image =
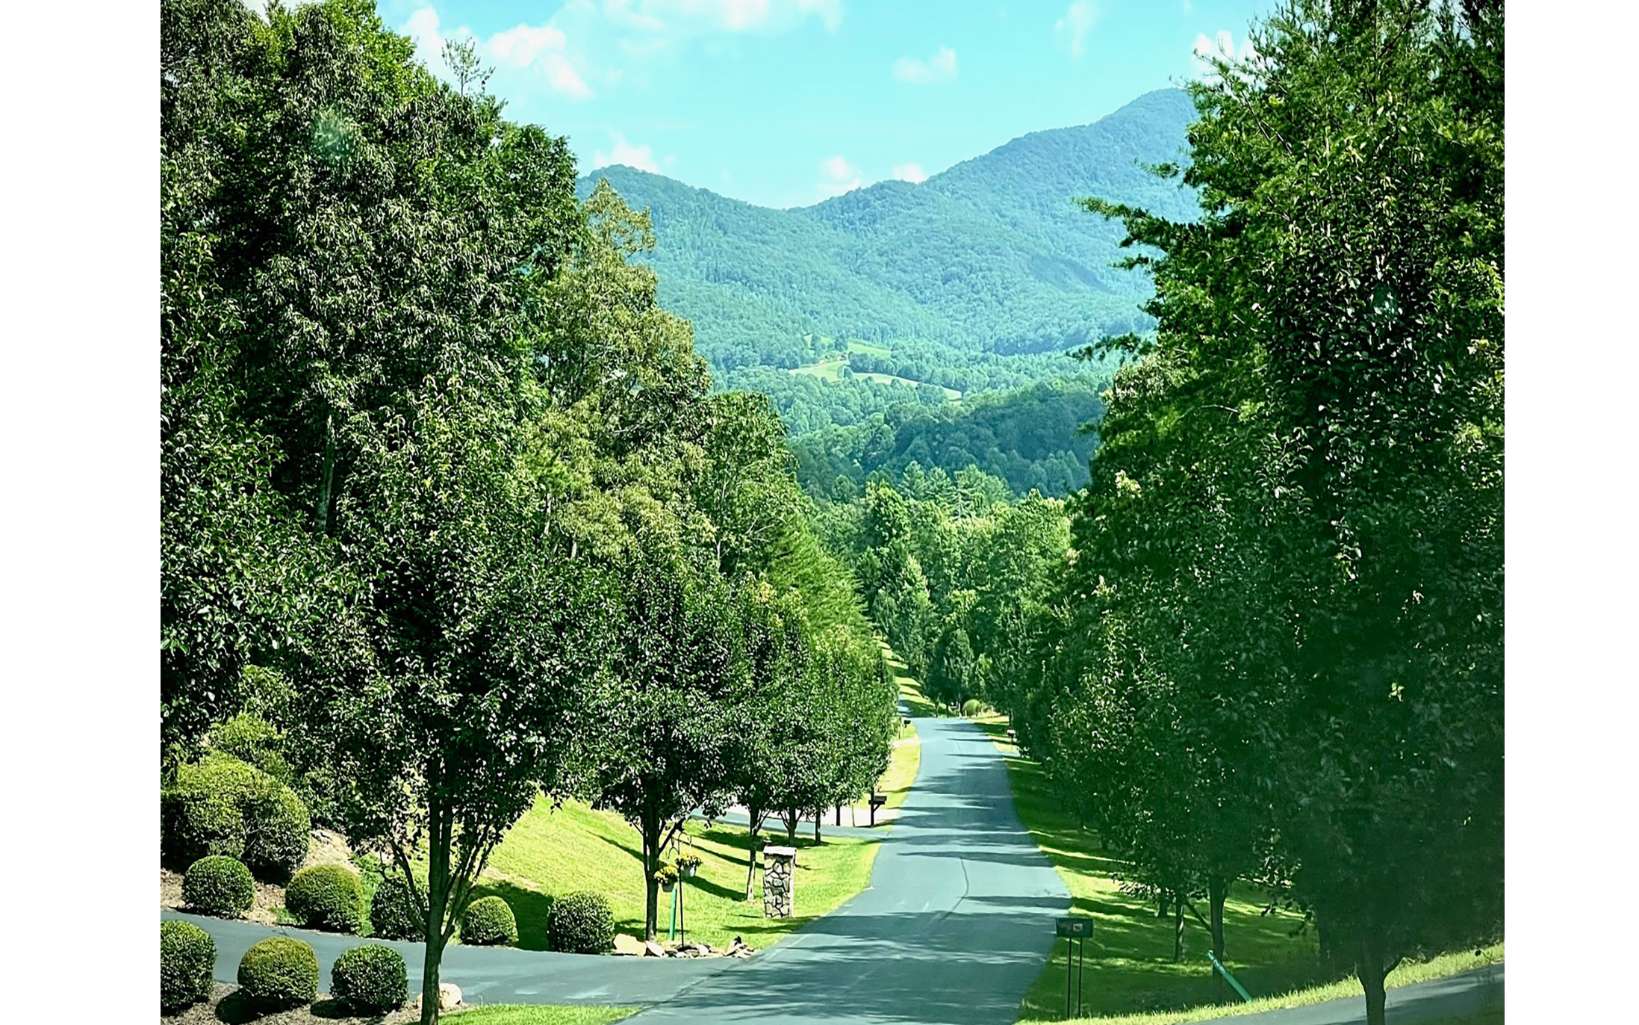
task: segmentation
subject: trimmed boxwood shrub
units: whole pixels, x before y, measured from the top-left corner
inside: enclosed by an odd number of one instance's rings
[[[247,809],[246,862],[271,879],[287,880],[305,859],[308,851],[311,822],[306,806],[290,787],[279,784],[256,796]]]
[[[168,790],[162,793],[162,847],[167,861],[178,867],[184,867],[204,857],[215,855],[242,858],[245,846],[244,815],[229,797],[201,793],[195,794]]]
[[[505,900],[497,896],[487,896],[471,901],[461,922],[461,943],[475,945],[514,945],[518,938],[518,932],[514,913]]]
[[[308,867],[296,873],[291,879],[285,891],[285,908],[303,924],[309,928],[350,933],[358,932],[362,914],[362,894],[358,874],[343,865],[328,864]]]
[[[174,1014],[210,996],[216,953],[214,941],[206,931],[191,923],[173,920],[161,922],[160,980],[161,988],[161,1010],[163,1014]]]
[[[180,766],[175,781],[162,792],[162,850],[169,862],[185,866],[206,855],[219,854],[242,858],[255,874],[274,880],[287,879],[306,856],[311,821],[305,805],[291,789],[249,763],[216,751],[197,763]]]
[[[963,715],[970,718],[976,716],[982,712],[984,706],[980,700],[976,698],[969,698],[962,706],[961,710]]]
[[[559,896],[554,902],[548,917],[549,942],[554,951],[581,953],[604,953],[611,949],[615,933],[615,921],[608,900],[600,893],[581,891]]]
[[[234,757],[259,769],[278,781],[288,785],[293,781],[293,773],[284,753],[284,733],[259,716],[246,711],[212,728],[210,735],[210,744],[213,749]]]
[[[401,1006],[407,997],[408,979],[405,959],[396,949],[380,944],[369,944],[347,950],[337,958],[332,968],[330,995],[344,1002],[352,1010],[367,1014],[391,1011]]]
[[[248,867],[234,858],[218,854],[199,859],[188,868],[183,880],[182,893],[185,904],[192,909],[214,916],[232,918],[242,917],[252,906],[255,892],[254,881]]]
[[[311,945],[288,937],[270,937],[251,946],[240,961],[237,977],[243,997],[256,1007],[273,1010],[311,1003],[316,997],[319,971],[317,958]]]
[[[391,868],[378,885],[371,899],[369,917],[373,936],[390,939],[424,939],[426,913],[423,901],[419,901],[401,872]]]

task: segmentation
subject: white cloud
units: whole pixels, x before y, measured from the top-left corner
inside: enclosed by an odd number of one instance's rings
[[[564,9],[580,15],[598,17],[619,28],[650,33],[664,33],[678,38],[716,32],[785,31],[811,18],[817,19],[830,31],[835,31],[842,19],[841,0],[604,0],[600,8],[590,0],[570,0]]]
[[[861,187],[863,181],[859,171],[841,154],[828,157],[820,163],[819,168],[823,179],[817,187],[817,193],[822,198],[838,196]]]
[[[499,64],[512,67],[526,67],[545,51],[563,52],[568,40],[562,31],[550,25],[535,26],[520,24],[496,34],[488,40],[487,51]]]
[[[612,146],[608,152],[600,150],[594,153],[592,167],[596,168],[616,164],[620,164],[657,174],[660,169],[650,145],[644,144],[640,145],[629,142],[620,132],[610,132]],[[674,158],[667,157],[668,164]]]
[[[892,166],[891,177],[897,179],[919,184],[927,179],[928,175],[919,163],[913,162],[900,163]]]
[[[1198,34],[1194,42],[1193,51],[1196,61],[1196,74],[1209,82],[1218,76],[1211,63],[1214,58],[1240,64],[1255,60],[1258,55],[1255,47],[1250,40],[1243,40],[1238,52],[1231,30],[1219,29],[1212,38],[1204,33]]]
[[[1085,40],[1102,13],[1094,0],[1074,0],[1054,25],[1054,35],[1068,50],[1072,58],[1078,59],[1085,53]]]
[[[709,47],[752,33],[775,34],[815,24],[835,32],[843,16],[842,0],[567,0],[541,24],[520,23],[481,39],[465,26],[453,30],[441,25],[436,0],[421,0],[401,30],[413,38],[418,58],[439,77],[450,77],[441,53],[447,39],[470,39],[477,43],[482,58],[508,76],[510,89],[526,84],[517,77],[538,74],[549,90],[574,101],[593,97],[595,90],[630,85],[651,86],[649,69],[699,43]]]
[[[929,84],[953,80],[957,74],[957,55],[955,50],[947,46],[942,46],[927,60],[910,57],[902,57],[895,61],[892,71],[894,78],[913,84]]]
[[[417,56],[437,75],[448,77],[449,70],[443,60],[443,48],[447,40],[470,39],[476,41],[483,57],[503,68],[522,71],[538,70],[552,91],[573,100],[585,100],[594,94],[568,55],[568,37],[563,30],[550,24],[535,25],[519,24],[480,40],[465,26],[446,32],[441,27],[439,15],[434,8],[427,6],[412,12],[405,29],[415,43]]]

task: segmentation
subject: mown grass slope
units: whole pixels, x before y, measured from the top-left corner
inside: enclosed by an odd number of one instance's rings
[[[609,899],[619,931],[642,937],[644,894],[638,832],[618,816],[572,801],[556,809],[543,797],[523,816],[493,853],[479,892],[506,898],[518,919],[520,948],[548,950],[547,917],[553,896],[577,890],[599,891]],[[796,885],[797,916],[774,921],[763,917],[760,870],[749,902],[743,899],[747,873],[748,836],[745,827],[689,822],[682,848],[702,858],[698,875],[686,883],[683,905],[688,938],[725,946],[737,935],[754,948],[764,948],[813,918],[833,910],[867,885],[878,842],[874,839],[826,836],[818,846],[799,832]],[[660,934],[664,939],[671,914],[672,895],[661,893]]]
[[[1053,797],[1039,766],[1006,740],[1006,717],[993,714],[975,719],[1004,753],[1019,817],[1061,876],[1072,896],[1073,913],[1094,918],[1094,938],[1087,944],[1082,1009],[1085,1019],[1103,1025],[1161,1025],[1360,996],[1359,984],[1351,978],[1340,979],[1322,964],[1312,930],[1301,930],[1302,916],[1283,909],[1268,910],[1267,897],[1254,887],[1238,883],[1225,906],[1227,965],[1256,999],[1251,1005],[1238,1002],[1213,975],[1204,953],[1211,947],[1206,932],[1191,920],[1186,926],[1184,959],[1173,963],[1173,922],[1156,916],[1154,905],[1122,892],[1114,876],[1118,863]],[[1060,1020],[1064,1010],[1067,945],[1062,940],[1021,1006],[1021,1021]],[[1501,944],[1478,951],[1457,951],[1423,963],[1404,963],[1389,979],[1393,987],[1456,974],[1503,960]]]

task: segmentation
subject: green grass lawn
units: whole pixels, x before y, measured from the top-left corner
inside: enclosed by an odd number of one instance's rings
[[[789,374],[812,376],[829,381],[841,381],[843,369],[850,365],[846,354],[832,353],[814,362],[790,369]],[[881,384],[897,384],[915,388],[922,383],[913,379],[877,372],[855,371],[853,376]],[[939,386],[947,400],[959,400],[962,396],[962,391]],[[871,352],[874,348],[861,343],[849,343],[849,352]],[[882,349],[879,354],[886,355],[887,349]]]
[[[919,681],[910,675],[906,663],[879,637],[879,642],[888,665],[893,674],[900,698],[912,717],[934,717],[947,715],[946,711],[925,696]]]
[[[827,356],[819,361],[790,369],[789,373],[799,375],[815,376],[823,380],[836,381],[840,380],[842,369],[847,365],[845,356],[838,354]]]
[[[916,380],[890,374],[862,371],[855,371],[854,376],[863,379],[870,380],[884,384],[898,384],[913,387],[918,387],[923,383]],[[940,388],[946,399],[952,401],[958,400],[963,396],[961,391],[942,386],[935,386]]]
[[[604,1025],[622,1020],[637,1012],[641,1008],[620,1006],[540,1005],[494,1005],[453,1012],[441,1015],[441,1020],[457,1021],[464,1025]]]
[[[572,802],[556,810],[544,797],[516,824],[494,852],[478,893],[500,895],[511,905],[518,919],[520,948],[547,949],[547,914],[553,896],[576,890],[599,891],[609,899],[619,931],[642,936],[644,895],[638,832],[617,815]],[[682,901],[689,938],[725,946],[737,935],[754,948],[763,949],[813,918],[833,910],[868,885],[878,840],[828,836],[816,847],[810,829],[799,830],[796,885],[797,916],[772,920],[763,918],[759,873],[751,902],[742,900],[747,870],[747,831],[741,826],[689,822],[684,846],[703,859],[698,875],[687,882]],[[660,936],[664,940],[671,913],[671,895],[661,893]]]
[[[1279,909],[1265,914],[1265,896],[1253,887],[1237,884],[1225,906],[1227,965],[1256,999],[1253,1004],[1232,1003],[1211,972],[1203,954],[1211,946],[1206,934],[1192,919],[1186,926],[1184,960],[1172,963],[1172,922],[1156,917],[1153,905],[1122,893],[1112,874],[1118,863],[1098,846],[1096,838],[1061,810],[1036,762],[1021,757],[1006,739],[1007,720],[994,714],[975,719],[1004,753],[1019,817],[1067,884],[1075,913],[1092,917],[1096,924],[1085,962],[1082,1010],[1101,1025],[1156,1025],[1197,1020],[1360,995],[1359,984],[1351,978],[1339,980],[1321,964],[1312,931],[1294,936],[1303,919],[1296,913]],[[1058,1020],[1063,1011],[1066,947],[1061,942],[1022,1004],[1020,1021]],[[1501,944],[1483,950],[1452,953],[1425,963],[1402,965],[1389,979],[1392,987],[1450,975],[1503,960]]]
[[[914,725],[904,725],[901,730],[892,751],[888,768],[879,784],[879,792],[887,798],[885,808],[896,808],[903,804],[912,789],[920,764],[921,742]]]

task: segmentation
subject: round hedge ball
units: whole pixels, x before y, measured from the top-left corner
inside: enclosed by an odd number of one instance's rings
[[[298,872],[291,878],[285,893],[285,908],[305,926],[320,930],[353,933],[358,931],[362,914],[362,894],[358,875],[343,865],[328,864],[307,867]]]
[[[311,827],[311,818],[306,806],[291,788],[268,776],[264,788],[246,801],[243,810],[246,831],[245,861],[267,879],[287,881],[306,858]]]
[[[167,864],[182,869],[205,856],[222,855],[238,858],[243,856],[246,842],[244,817],[236,804],[226,796],[184,791],[174,788],[162,793],[162,853]]]
[[[243,997],[256,1007],[272,1010],[298,1006],[312,1002],[316,997],[319,972],[318,963],[313,947],[303,942],[287,937],[271,937],[255,944],[249,948],[240,962],[237,977]]]
[[[473,945],[514,945],[519,938],[515,917],[509,905],[499,896],[486,896],[473,901],[468,907],[461,924],[461,943]]]
[[[337,958],[332,968],[331,996],[344,1002],[350,1009],[365,1014],[385,1013],[401,1006],[407,997],[408,978],[405,960],[397,950],[381,944],[369,944],[347,950]]]
[[[554,901],[548,917],[549,946],[555,951],[592,954],[605,953],[612,947],[615,931],[615,921],[608,900],[600,893],[581,891],[563,895]]]
[[[213,916],[231,918],[240,918],[253,906],[255,891],[254,881],[247,866],[234,858],[222,855],[202,857],[190,866],[184,876],[182,891],[184,902],[190,909]]]
[[[405,940],[424,938],[426,913],[423,900],[419,900],[402,873],[395,870],[384,876],[371,898],[369,917],[373,935],[380,938]]]
[[[174,920],[161,922],[161,1014],[173,1014],[210,997],[216,954],[214,941],[206,931],[191,923]]]
[[[241,857],[257,876],[277,881],[287,879],[306,857],[311,821],[306,806],[292,789],[256,767],[222,752],[211,752],[199,762],[178,767],[174,782],[162,791],[162,852],[168,863],[180,866],[212,853]]]

